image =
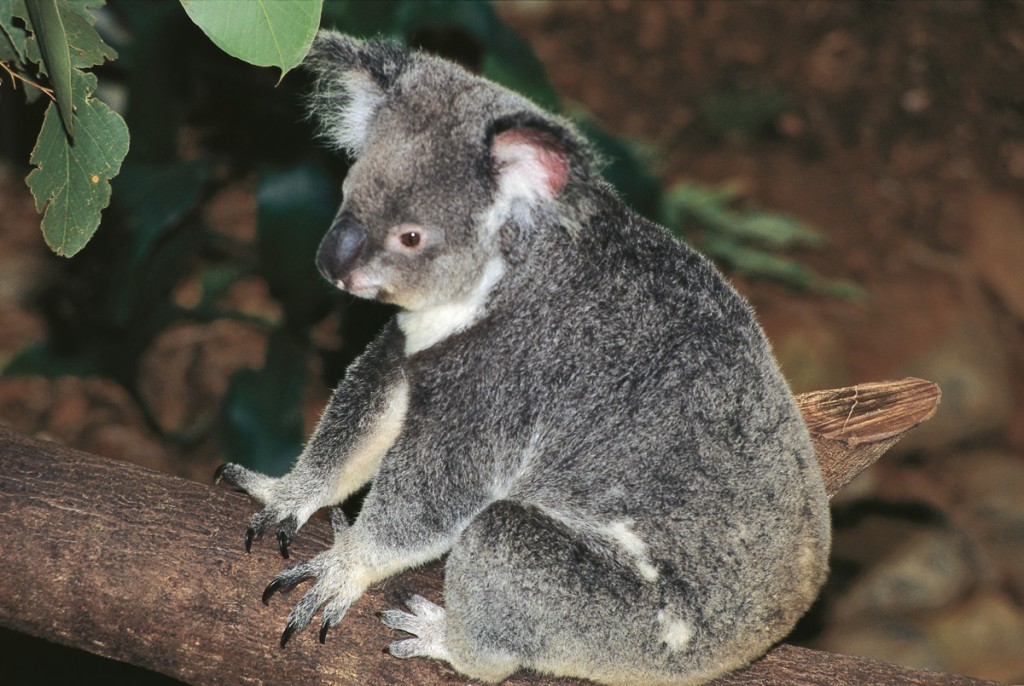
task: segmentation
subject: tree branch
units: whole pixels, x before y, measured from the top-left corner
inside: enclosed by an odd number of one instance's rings
[[[317,645],[315,631],[302,632],[282,651],[277,638],[292,604],[276,599],[264,608],[258,599],[265,585],[285,564],[269,544],[255,546],[252,555],[242,551],[243,526],[254,510],[247,497],[127,464],[104,459],[0,430],[0,625],[150,669],[196,684],[420,684],[426,686],[467,683],[445,664],[421,659],[402,661],[380,653],[393,637],[374,614],[394,604],[388,592],[401,585],[439,601],[442,569],[438,563],[402,575],[358,601],[325,646]],[[874,459],[904,432],[934,412],[939,390],[927,382],[908,380],[802,396],[800,404],[811,425],[831,493]],[[748,669],[723,679],[721,684],[981,684],[985,682],[782,645]],[[312,519],[292,545],[293,557],[304,560],[331,544],[328,524]],[[585,682],[520,673],[505,683],[513,685],[577,686]]]

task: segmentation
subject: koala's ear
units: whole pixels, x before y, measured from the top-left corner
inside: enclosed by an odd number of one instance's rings
[[[510,199],[516,198],[534,201],[556,198],[565,187],[571,172],[571,143],[566,134],[558,129],[542,123],[521,123],[513,121],[496,123],[491,136],[491,152],[500,191]]]
[[[383,40],[365,41],[331,31],[322,30],[318,34],[303,65],[314,73],[315,80],[310,105],[311,115],[317,120],[320,134],[336,147],[343,149],[356,157],[361,152],[369,135],[375,115],[393,85],[407,65],[410,56],[399,44]]]

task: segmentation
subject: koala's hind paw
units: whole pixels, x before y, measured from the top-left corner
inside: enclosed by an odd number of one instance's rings
[[[416,638],[392,642],[388,648],[390,654],[399,658],[426,657],[450,662],[450,656],[445,643],[445,630],[446,622],[444,609],[419,595],[414,595],[404,602],[413,614],[397,610],[382,611],[379,615],[383,623],[390,628],[413,634]]]
[[[329,630],[339,624],[350,606],[361,594],[362,590],[347,582],[345,568],[327,551],[306,562],[299,564],[277,575],[265,589],[262,599],[264,604],[268,604],[272,596],[278,592],[286,592],[306,581],[316,579],[316,583],[297,604],[290,614],[280,640],[281,647],[285,646],[293,634],[309,625],[321,607],[322,623],[319,634],[320,643],[324,643]]]

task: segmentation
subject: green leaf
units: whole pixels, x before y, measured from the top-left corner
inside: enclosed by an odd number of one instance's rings
[[[131,157],[113,184],[113,204],[129,229],[128,240],[123,243],[116,263],[112,265],[112,286],[109,290],[109,319],[119,326],[126,326],[158,305],[181,276],[186,264],[200,249],[202,241],[198,227],[186,226],[191,213],[198,204],[213,172],[213,164],[204,158],[170,165],[148,165],[131,162]],[[146,283],[146,288],[138,288],[139,283]]]
[[[16,16],[15,7],[15,0],[0,0],[0,33],[2,37],[0,41],[0,60],[11,62],[21,62],[25,60],[27,54],[26,49],[27,32],[21,27],[13,24],[12,19]]]
[[[181,0],[181,4],[189,16],[215,44],[230,55],[257,66],[275,66],[281,69],[281,77],[300,63],[308,51],[319,25],[322,0]]]
[[[754,211],[742,213],[729,208],[734,199],[734,192],[728,188],[711,189],[686,183],[671,188],[664,199],[667,224],[679,226],[693,220],[713,232],[732,236],[737,239],[750,240],[775,248],[785,248],[797,246],[817,247],[825,242],[819,233],[792,218],[777,214]]]
[[[828,279],[822,277],[809,268],[792,260],[757,249],[745,246],[730,237],[712,234],[701,243],[701,248],[715,261],[724,263],[739,271],[756,277],[771,279],[802,289],[847,300],[862,300],[866,295],[859,286],[848,281]]]
[[[132,230],[134,243],[129,262],[132,267],[138,267],[150,256],[165,233],[182,221],[187,213],[196,207],[213,173],[213,165],[208,159],[200,159],[168,165],[152,165],[129,162],[114,184],[116,192],[116,206],[124,211],[128,224]]]
[[[67,35],[56,0],[25,0],[31,26],[31,30],[39,46],[43,62],[52,83],[61,120],[69,138],[74,138],[74,109],[73,86],[71,61]]]
[[[116,51],[104,42],[94,27],[95,19],[88,8],[102,6],[106,0],[62,0],[58,6],[67,37],[67,42],[72,68],[88,68],[102,63],[108,59],[115,59],[117,55]],[[34,35],[27,40],[27,59],[40,64],[42,60],[41,50]],[[15,15],[28,17],[26,13],[18,14],[19,10],[16,3]],[[41,73],[48,73],[44,64],[41,69]]]
[[[129,132],[120,116],[105,104],[91,96],[96,86],[96,76],[74,70],[76,115],[79,133],[73,144],[64,134],[54,104],[48,106],[40,134],[29,161],[36,166],[26,180],[35,199],[37,210],[42,212],[45,207],[42,229],[46,242],[58,255],[71,256],[81,250],[98,228],[101,210],[109,203],[111,190],[109,180],[117,174],[129,147]]]
[[[86,68],[101,64],[106,60],[112,60],[117,58],[117,52],[104,42],[94,27],[95,19],[87,9],[87,5],[102,5],[104,0],[92,0],[86,3],[63,2],[60,7],[61,14],[67,34],[67,38],[73,67]]]

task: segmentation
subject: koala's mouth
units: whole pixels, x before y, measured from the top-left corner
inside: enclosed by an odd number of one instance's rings
[[[338,288],[358,298],[388,303],[394,302],[394,294],[381,282],[358,271],[353,271],[345,279],[339,278],[334,279],[333,284]]]
[[[365,297],[370,298],[375,297],[376,293],[381,289],[381,283],[376,279],[369,276],[362,271],[357,269],[349,272],[347,275],[337,277],[333,279],[333,283],[336,287],[359,297]]]

